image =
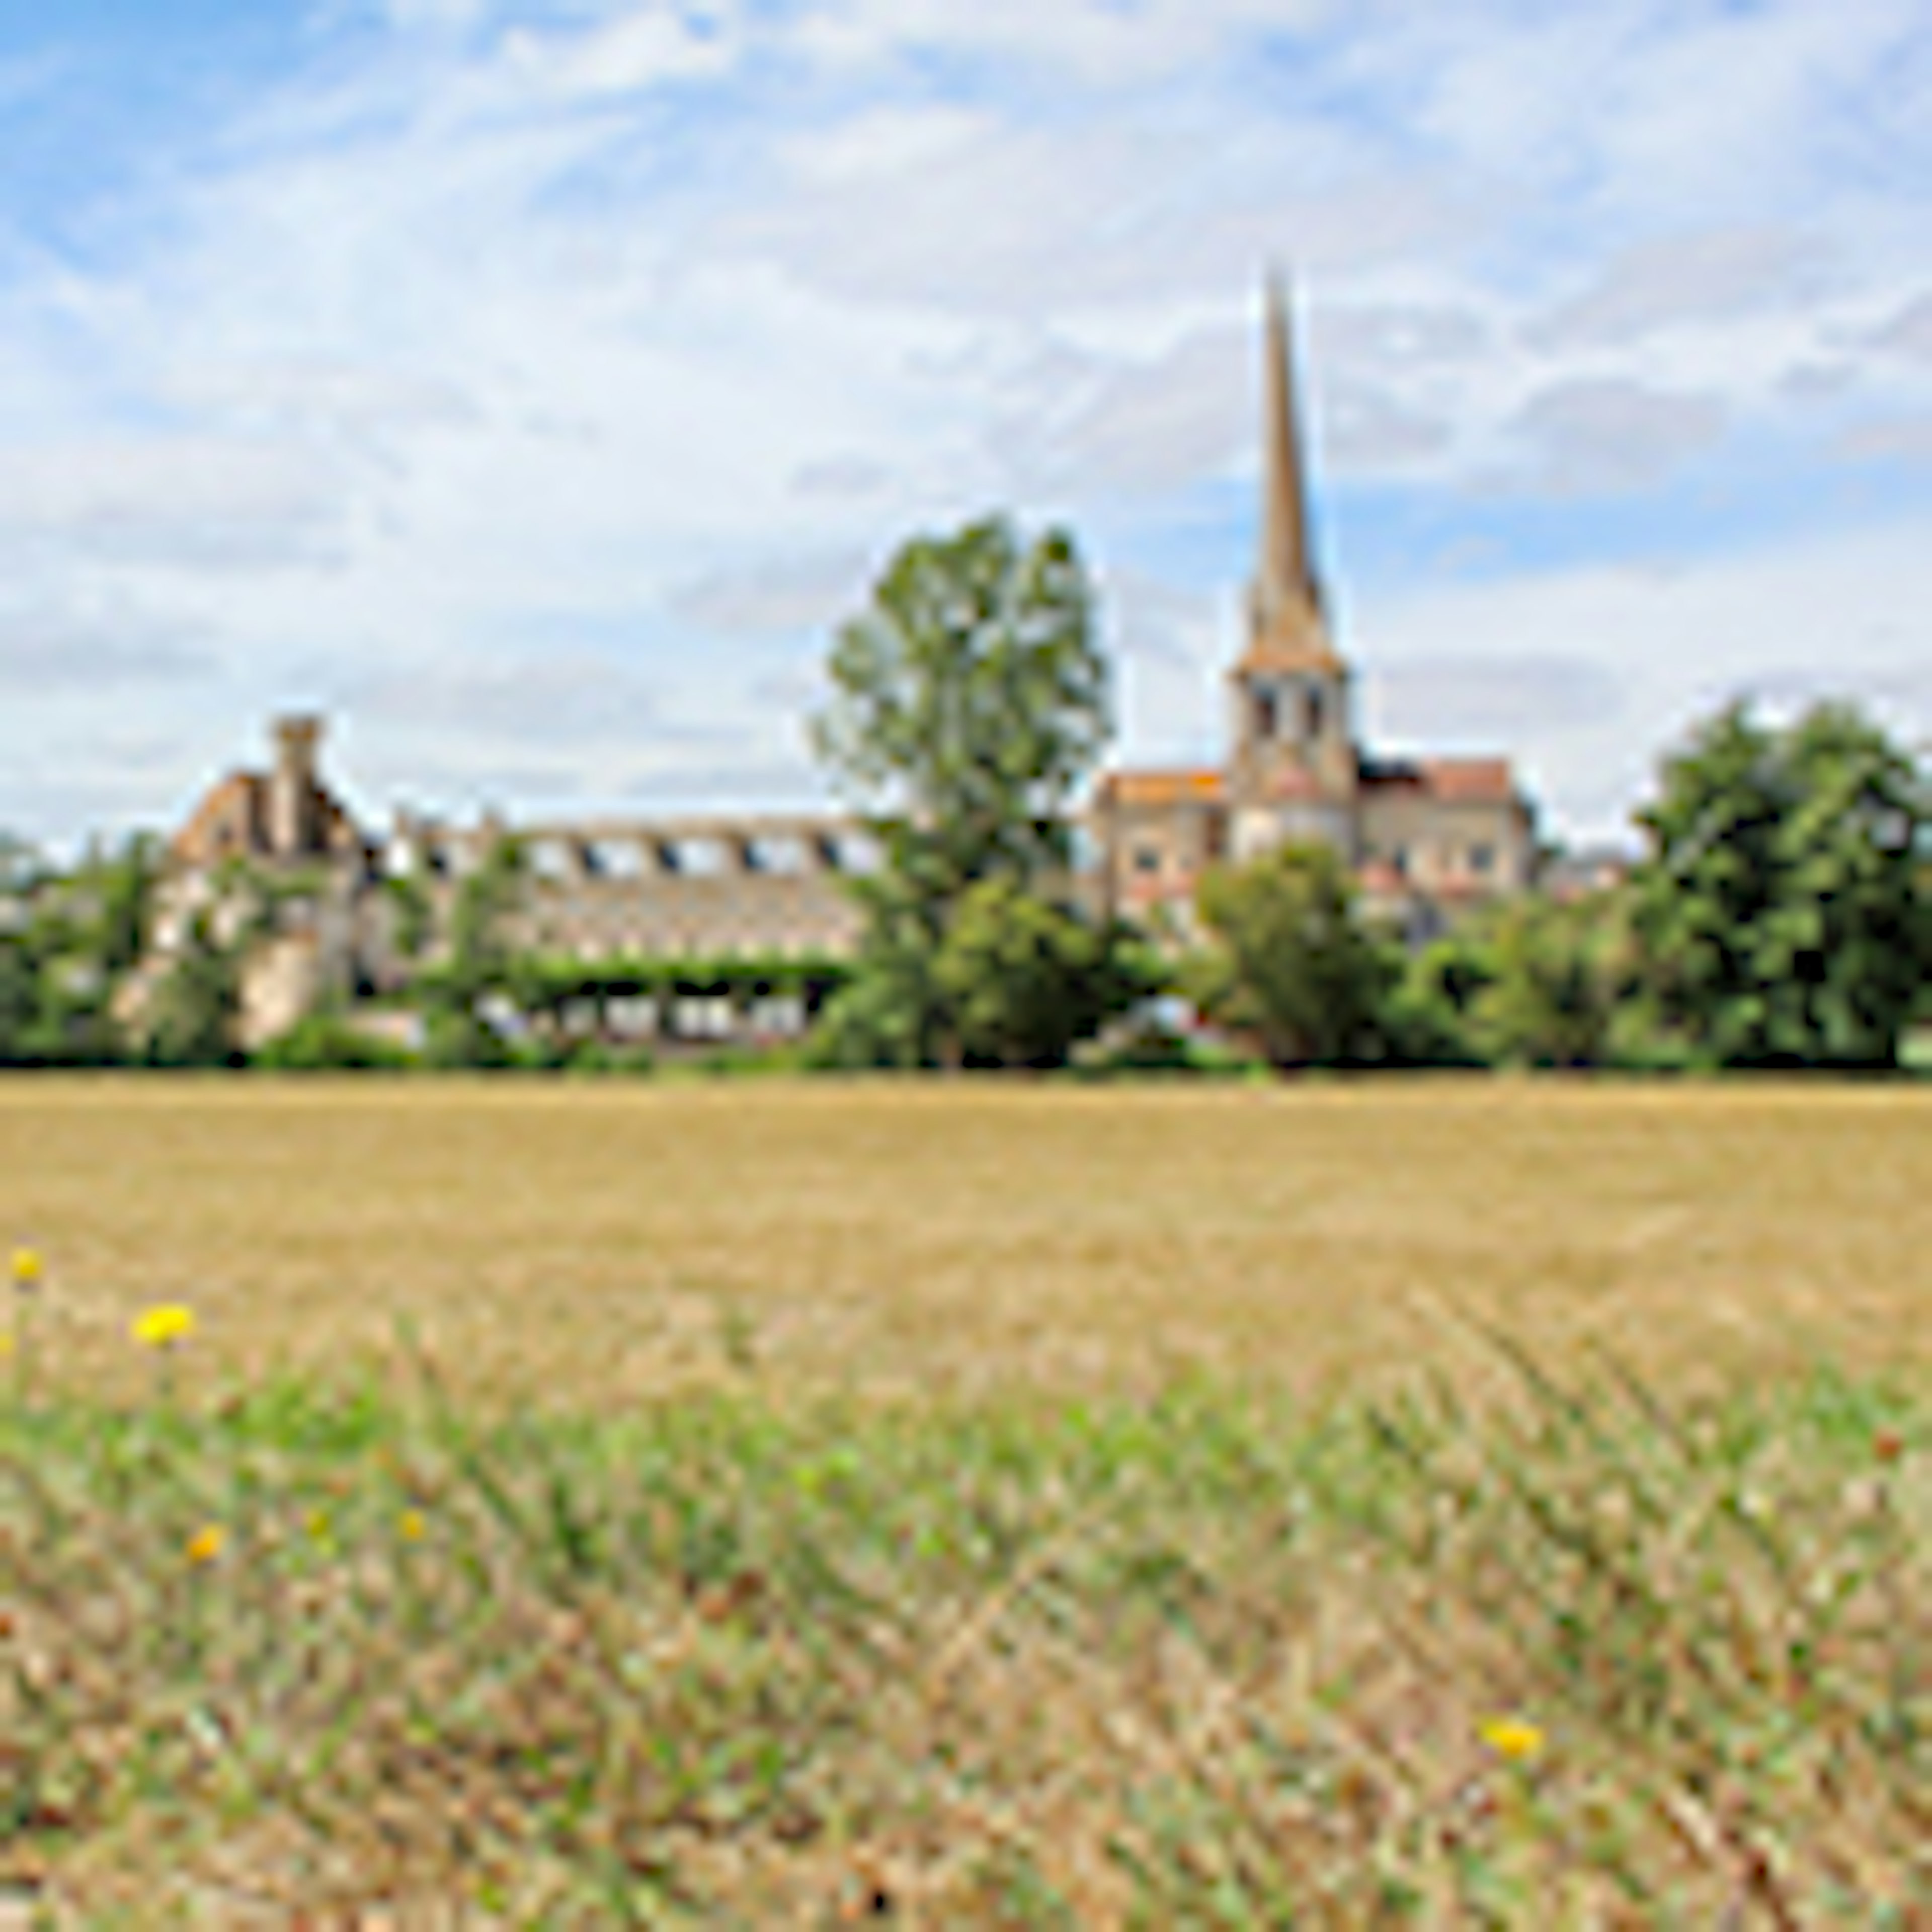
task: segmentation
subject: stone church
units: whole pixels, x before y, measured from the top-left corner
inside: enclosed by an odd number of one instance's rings
[[[1527,888],[1538,862],[1533,812],[1506,758],[1376,758],[1357,742],[1352,719],[1351,670],[1335,645],[1312,560],[1305,468],[1287,312],[1278,290],[1270,290],[1264,333],[1264,470],[1258,563],[1250,593],[1244,646],[1228,674],[1229,736],[1226,763],[1216,769],[1115,771],[1100,782],[1090,809],[1093,842],[1108,902],[1129,914],[1190,929],[1192,899],[1202,871],[1219,860],[1243,861],[1285,841],[1319,841],[1334,847],[1354,869],[1368,908],[1420,940],[1463,907]]]
[[[253,951],[244,983],[244,1043],[272,1038],[319,1000],[393,989],[410,970],[398,948],[396,883],[407,880],[443,930],[462,880],[507,832],[521,842],[530,866],[516,940],[531,950],[582,961],[848,956],[858,939],[858,914],[843,881],[869,862],[861,829],[848,817],[818,814],[452,826],[402,812],[380,837],[362,829],[319,772],[320,720],[292,717],[278,723],[272,768],[231,774],[209,790],[171,844],[152,958],[128,990],[131,1019],[200,917],[238,931],[252,908],[224,891],[238,875],[268,883],[275,915]],[[1228,674],[1231,734],[1224,764],[1206,769],[1114,771],[1100,778],[1081,817],[1088,860],[1076,883],[1081,898],[1186,938],[1201,874],[1216,861],[1246,860],[1285,841],[1325,841],[1356,872],[1367,908],[1420,940],[1462,908],[1526,888],[1537,862],[1532,812],[1504,758],[1376,758],[1356,742],[1350,668],[1335,646],[1311,557],[1305,472],[1287,314],[1278,292],[1270,292],[1264,334],[1264,474],[1259,552],[1243,648]],[[796,1030],[803,1015],[769,1013],[767,1031]]]

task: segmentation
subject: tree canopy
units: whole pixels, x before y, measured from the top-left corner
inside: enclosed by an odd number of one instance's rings
[[[1085,959],[1096,976],[1080,994],[1064,983],[1048,1004],[1064,1013],[1105,1006],[1112,935],[1076,939],[1078,917],[1065,904],[1072,797],[1103,748],[1109,724],[1106,668],[1095,636],[1093,594],[1072,538],[1058,529],[1026,542],[1006,520],[990,518],[947,537],[919,536],[897,551],[860,613],[839,628],[830,658],[830,703],[812,722],[812,743],[836,782],[860,808],[881,852],[878,872],[856,885],[867,919],[854,982],[835,1003],[826,1028],[839,1058],[917,1065],[966,1053],[962,1001],[977,1038],[994,1003],[1010,1003],[994,1033],[1020,1022],[1014,1004],[1040,993],[992,988],[985,902],[956,937],[948,938],[976,888],[1002,881],[1004,911],[1046,950],[1031,955],[1027,971],[1069,972]]]
[[[1325,844],[1285,843],[1242,865],[1214,866],[1203,877],[1196,906],[1213,942],[1194,964],[1192,990],[1202,1010],[1220,1023],[1254,1035],[1276,1064],[1340,1064],[1378,1055],[1383,1006],[1394,969],[1387,951],[1358,920],[1353,880],[1340,857]]]
[[[71,871],[58,869],[18,839],[0,833],[0,1065],[88,1066],[111,1063],[128,1051],[111,1009],[116,984],[134,965],[145,950],[159,864],[158,847],[152,838],[139,835],[112,848],[92,842]]]
[[[1071,1048],[1155,988],[1160,975],[1124,932],[1100,927],[1028,892],[1010,879],[994,878],[972,886],[955,908],[932,966],[934,982],[947,1001],[962,1052],[970,1059],[998,1066],[1048,1067],[1064,1064]]]
[[[867,811],[893,877],[931,904],[947,904],[977,880],[1004,874],[1030,882],[1067,859],[1067,802],[1104,748],[1108,724],[1106,667],[1094,636],[1092,591],[1072,537],[1054,529],[1028,544],[1004,519],[977,521],[951,537],[917,537],[900,548],[874,589],[866,608],[840,628],[828,664],[832,700],[812,726],[814,747],[834,777]]]
[[[1919,868],[1931,814],[1924,773],[1877,728],[1846,706],[1822,704],[1783,730],[1766,726],[1741,704],[1716,716],[1664,766],[1660,796],[1638,816],[1650,848],[1632,878],[1630,912],[1641,989],[1661,1042],[1688,1061],[1716,1066],[1889,1067],[1932,960],[1932,930]]]

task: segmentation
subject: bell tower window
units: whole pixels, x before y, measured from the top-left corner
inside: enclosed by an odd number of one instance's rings
[[[1276,691],[1268,685],[1256,686],[1253,693],[1253,711],[1256,737],[1263,741],[1271,740],[1278,734],[1280,726],[1279,705]]]

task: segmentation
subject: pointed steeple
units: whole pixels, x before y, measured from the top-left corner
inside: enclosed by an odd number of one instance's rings
[[[1259,556],[1252,594],[1249,659],[1333,662],[1335,655],[1326,631],[1321,591],[1313,568],[1288,302],[1282,280],[1276,274],[1268,282],[1264,346],[1264,488]]]

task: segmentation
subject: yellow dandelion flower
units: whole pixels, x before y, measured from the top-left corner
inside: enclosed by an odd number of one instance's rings
[[[144,1311],[131,1324],[133,1338],[142,1346],[158,1349],[168,1348],[188,1339],[194,1331],[196,1320],[190,1309],[179,1304],[160,1304]]]
[[[13,1353],[15,1346],[14,1336],[10,1331],[0,1330],[0,1360],[4,1360]]]
[[[412,1542],[422,1540],[428,1532],[426,1521],[422,1512],[415,1509],[410,1509],[404,1512],[400,1520],[400,1531],[404,1539]]]
[[[186,1552],[190,1564],[205,1565],[213,1562],[220,1555],[225,1543],[225,1533],[219,1526],[210,1524],[203,1527],[190,1539],[186,1546]]]
[[[309,1510],[306,1520],[306,1528],[310,1538],[317,1541],[326,1541],[330,1536],[332,1526],[330,1515],[326,1509],[318,1508]]]
[[[14,1250],[11,1258],[12,1278],[16,1287],[22,1290],[30,1290],[38,1285],[44,1272],[42,1257],[37,1250],[26,1246]]]
[[[1512,1762],[1528,1762],[1540,1755],[1546,1746],[1546,1735],[1540,1727],[1525,1720],[1514,1717],[1493,1718],[1480,1726],[1479,1734],[1483,1742],[1499,1757]]]

